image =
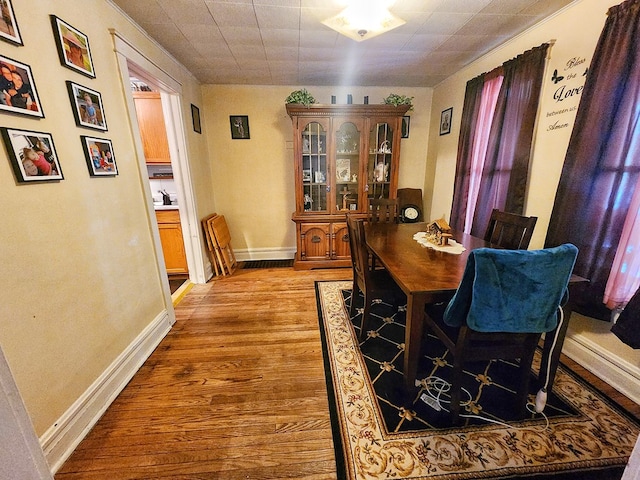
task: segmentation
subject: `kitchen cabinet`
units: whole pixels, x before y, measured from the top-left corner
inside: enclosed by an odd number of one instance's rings
[[[166,268],[168,274],[188,274],[188,269],[179,212],[176,208],[175,210],[156,210],[156,215]]]
[[[292,120],[293,130],[295,194],[296,209],[291,218],[296,224],[297,250],[294,265],[295,269],[312,268],[342,267],[351,265],[349,244],[345,216],[346,212],[366,214],[369,207],[369,198],[396,198],[399,166],[402,116],[410,109],[409,105],[313,105],[287,104],[286,109]]]
[[[132,92],[143,146],[146,164],[170,164],[171,161],[160,95],[159,92],[136,91]]]

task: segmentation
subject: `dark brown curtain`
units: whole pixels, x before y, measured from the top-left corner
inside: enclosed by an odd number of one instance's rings
[[[535,123],[549,44],[544,44],[526,52],[503,64],[504,78],[493,118],[484,169],[482,174],[471,234],[480,237],[484,235],[492,210],[496,208],[513,213],[523,214],[529,167],[530,154]]]
[[[452,208],[450,218],[450,224],[454,229],[462,231],[464,227],[469,189],[471,163],[473,150],[474,132],[477,124],[484,83],[485,73],[467,82],[463,107],[457,157]]]
[[[636,132],[640,121],[640,0],[629,0],[610,9],[593,57],[582,95],[559,183],[545,245],[551,247],[570,241],[580,249],[574,272],[589,279],[590,283],[575,300],[577,304],[576,310],[592,317],[608,320],[610,313],[602,303],[606,284],[620,239],[633,191],[638,181],[640,169],[640,147]]]

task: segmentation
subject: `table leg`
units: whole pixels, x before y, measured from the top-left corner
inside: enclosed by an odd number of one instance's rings
[[[407,295],[406,327],[405,338],[404,366],[405,383],[407,391],[412,391],[415,385],[418,363],[421,347],[422,336],[424,327],[423,318],[426,300],[423,296],[414,294],[415,295]]]

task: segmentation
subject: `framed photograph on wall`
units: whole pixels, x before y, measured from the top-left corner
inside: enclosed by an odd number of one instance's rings
[[[0,56],[0,66],[2,75],[0,77],[0,94],[2,97],[0,100],[0,110],[3,111],[43,118],[44,116],[42,108],[36,89],[30,66],[16,61],[4,56]]]
[[[81,136],[82,146],[89,171],[91,176],[115,176],[118,174],[115,156],[111,141],[107,139],[85,136]]]
[[[99,130],[106,131],[107,127],[101,95],[99,92],[93,90],[70,81],[66,83],[76,123],[75,125]]]
[[[451,130],[452,112],[452,107],[451,107],[441,112],[440,130],[439,134],[442,135],[449,134]]]
[[[198,107],[192,104],[191,103],[191,108],[192,118],[193,128],[195,132],[200,134],[201,132],[200,112]]]
[[[0,39],[18,45],[23,45],[23,44],[16,21],[12,3],[14,0],[0,0],[0,7],[2,16],[0,20]]]
[[[234,115],[230,117],[231,135],[232,139],[249,139],[250,137],[248,116],[244,115]]]
[[[22,183],[53,181],[58,181],[64,179],[51,134],[47,133],[1,127],[0,130],[17,182]]]
[[[403,116],[402,120],[401,129],[401,138],[409,138],[410,120],[410,116]]]
[[[61,64],[84,75],[92,78],[96,78],[89,44],[88,37],[72,26],[54,15],[50,15],[51,22]]]

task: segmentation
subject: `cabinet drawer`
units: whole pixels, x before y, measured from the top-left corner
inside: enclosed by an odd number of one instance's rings
[[[180,223],[180,219],[179,210],[157,210],[156,213],[157,222],[160,224],[173,223]]]

